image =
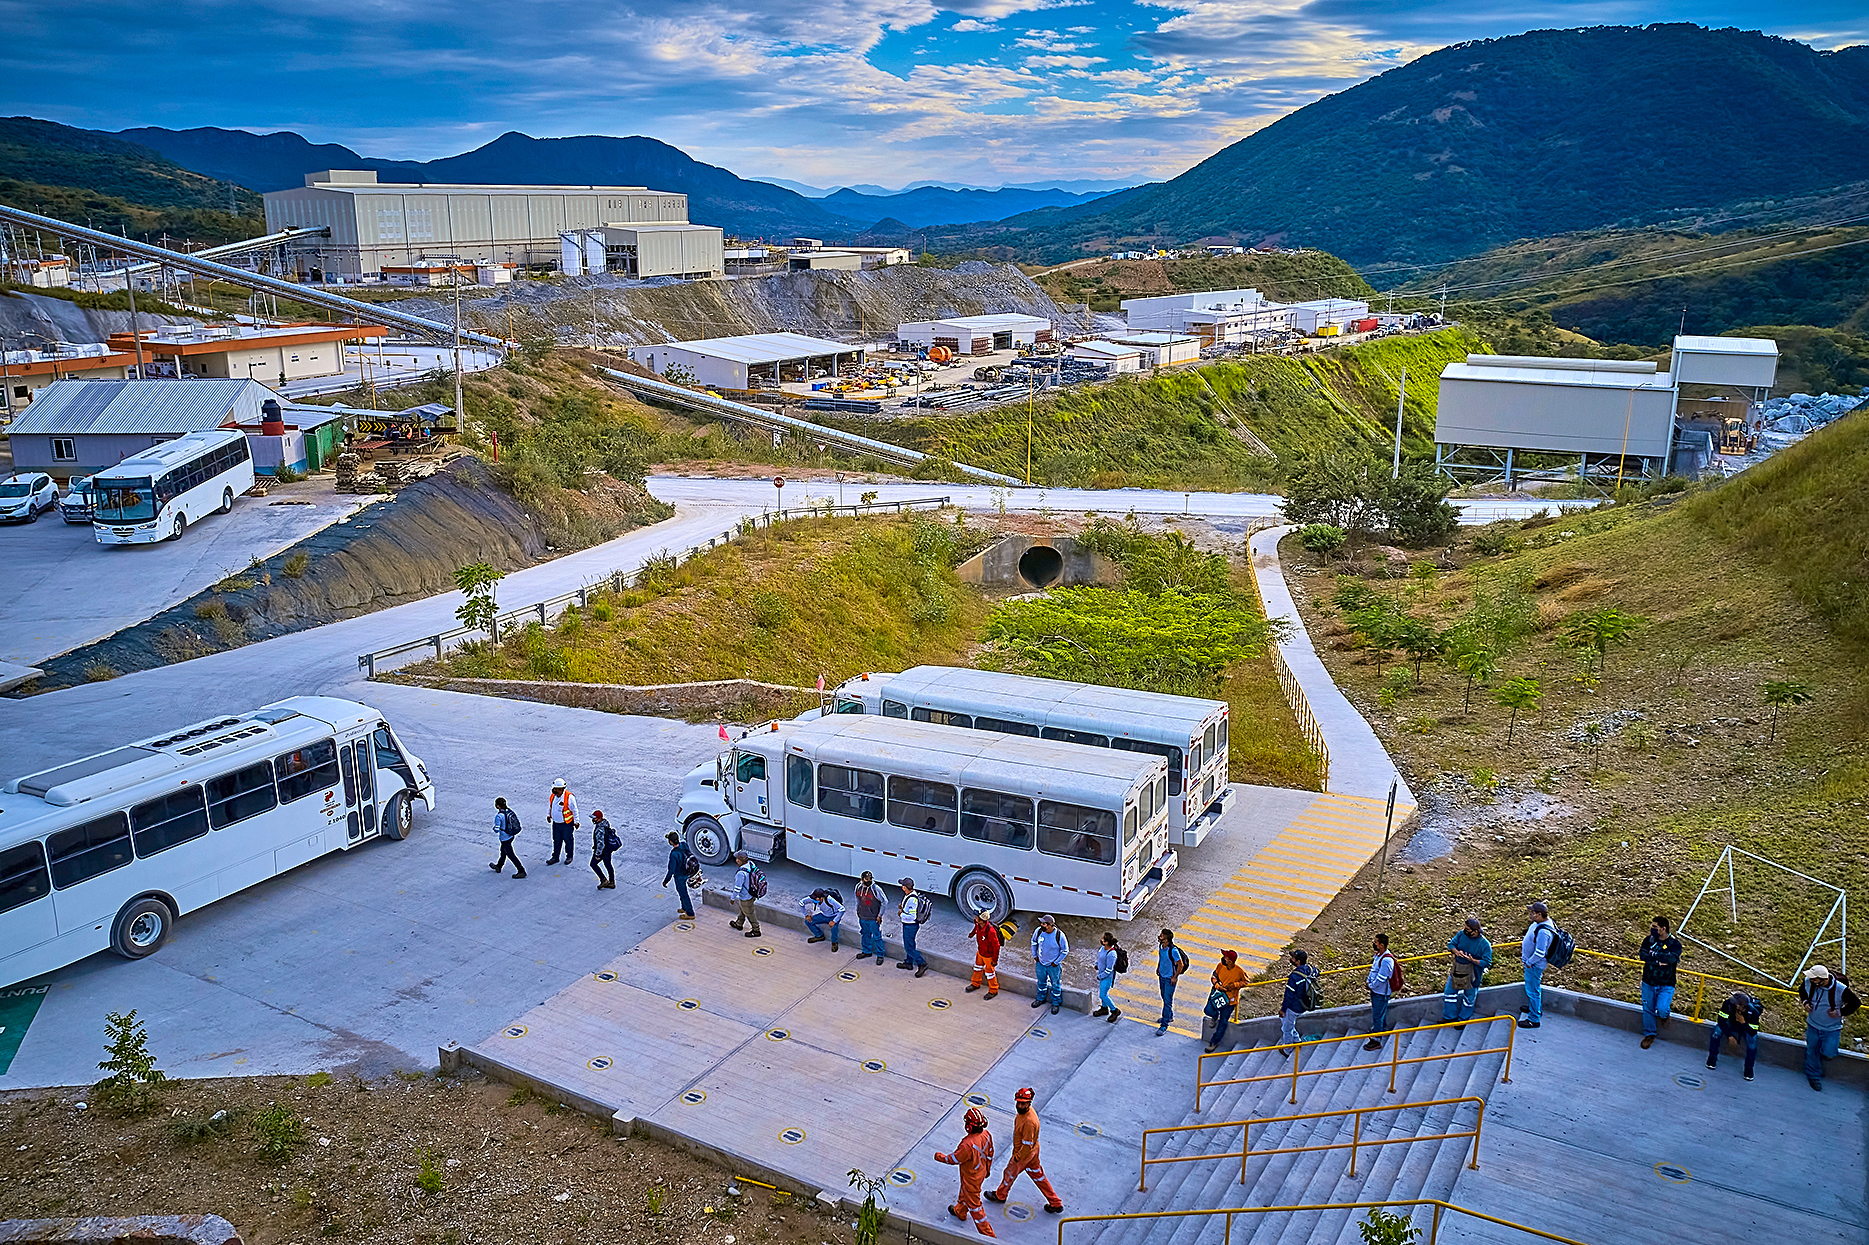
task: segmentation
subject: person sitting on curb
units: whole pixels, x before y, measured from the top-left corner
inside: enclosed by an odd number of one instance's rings
[[[1839,975],[1833,975],[1825,965],[1814,965],[1807,969],[1800,987],[1800,1000],[1807,1015],[1804,1070],[1811,1088],[1821,1092],[1825,1059],[1838,1056],[1843,1020],[1843,998],[1847,981]]]
[[[1721,1045],[1729,1038],[1742,1047],[1745,1054],[1744,1079],[1752,1082],[1759,1041],[1763,1006],[1759,1000],[1742,992],[1736,992],[1728,997],[1721,1006],[1713,1024],[1706,1067],[1716,1069]]]
[[[834,953],[839,949],[840,923],[845,910],[835,893],[825,888],[817,888],[807,897],[800,900],[801,914],[805,916],[810,935],[807,940],[808,945],[826,941],[825,929],[828,924],[831,949]]]
[[[1475,1014],[1479,992],[1483,985],[1485,972],[1492,965],[1494,953],[1492,945],[1483,933],[1481,923],[1476,914],[1466,918],[1463,928],[1448,941],[1447,948],[1453,960],[1443,998],[1443,1022],[1472,1019]]]
[[[1639,956],[1644,966],[1640,991],[1643,1022],[1642,1049],[1653,1046],[1659,1027],[1668,1025],[1676,983],[1676,967],[1683,953],[1682,943],[1670,934],[1670,920],[1665,916],[1657,915],[1652,918],[1651,928],[1640,947]]]

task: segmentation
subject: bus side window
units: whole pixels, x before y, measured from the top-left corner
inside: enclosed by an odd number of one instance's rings
[[[131,807],[130,819],[138,858],[146,858],[207,834],[209,827],[202,787],[192,785],[162,797]]]
[[[1125,846],[1135,841],[1137,835],[1138,811],[1133,805],[1126,808],[1124,820],[1124,842]]]
[[[840,698],[836,701],[834,714],[855,714],[860,715],[864,713],[863,702],[859,699]]]
[[[277,805],[271,762],[262,761],[257,764],[207,782],[210,819],[213,828],[218,829],[269,811]]]
[[[275,758],[279,799],[280,804],[287,804],[337,784],[339,777],[335,740],[325,739]]]
[[[1048,854],[1102,864],[1114,863],[1117,858],[1116,815],[1106,811],[1054,801],[1039,801],[1039,850]],[[1133,835],[1133,820],[1128,828]]]
[[[1229,735],[1229,719],[1223,717],[1218,725],[1218,744],[1220,749],[1224,750],[1228,747]]]
[[[920,780],[890,777],[888,781],[887,819],[891,825],[952,837],[956,832],[957,789],[950,785]]]
[[[888,718],[905,719],[908,715],[907,707],[902,703],[885,699],[882,703],[882,716]]]
[[[44,849],[39,841],[34,840],[0,852],[0,914],[49,895],[51,887]]]
[[[786,794],[789,803],[805,808],[813,807],[813,772],[811,762],[803,757],[788,755],[786,759]]]
[[[1156,797],[1155,806],[1158,811],[1166,806],[1167,799],[1169,794],[1169,781],[1167,776],[1156,779]]]
[[[1065,728],[1045,727],[1042,731],[1042,738],[1049,740],[1068,742],[1088,746],[1108,748],[1110,744],[1109,737],[1098,733],[1070,730]]]
[[[832,765],[819,765],[818,770],[818,800],[820,810],[827,813],[875,822],[884,821],[884,777],[876,772]]]
[[[1167,795],[1181,795],[1183,754],[1179,747],[1130,738],[1119,738],[1112,739],[1111,748],[1160,756],[1166,759],[1169,772],[1167,778]]]
[[[1201,742],[1197,739],[1191,745],[1188,753],[1187,770],[1188,774],[1198,774],[1203,764],[1203,752]]]
[[[375,729],[371,738],[371,744],[375,754],[375,763],[378,768],[396,770],[406,768],[406,762],[393,740],[387,725],[379,724]]]
[[[119,812],[49,836],[47,842],[54,882],[61,889],[100,875],[130,862],[133,858],[127,818]]]
[[[1209,760],[1217,754],[1216,745],[1218,732],[1216,724],[1209,724],[1204,734],[1204,754]]]
[[[985,717],[974,718],[974,727],[977,729],[1037,738],[1040,734],[1038,726],[1013,720]]]
[[[975,721],[970,715],[918,707],[911,710],[910,717],[915,721],[946,725],[966,729],[972,729]]]
[[[736,757],[736,781],[742,782],[766,779],[765,757],[750,753],[739,753]]]
[[[964,789],[961,795],[960,831],[963,837],[1020,850],[1030,849],[1033,841],[1033,801],[1025,797],[986,790]]]

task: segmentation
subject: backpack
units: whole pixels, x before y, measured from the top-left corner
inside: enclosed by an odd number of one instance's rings
[[[1845,1017],[1851,1016],[1859,1010],[1861,1005],[1860,1000],[1851,989],[1847,978],[1838,973],[1836,979],[1844,986],[1839,1007],[1841,1014]]]
[[[1404,973],[1399,959],[1391,957],[1392,968],[1389,974],[1388,984],[1392,993],[1402,990],[1405,983]]]
[[[1574,959],[1575,941],[1570,933],[1553,925],[1553,934],[1546,955],[1546,965],[1550,968],[1564,968]]]
[[[1319,980],[1316,975],[1307,971],[1303,974],[1301,990],[1304,1010],[1308,1012],[1320,1009],[1322,1005],[1321,992]]]
[[[621,839],[612,827],[607,822],[604,828],[606,852],[616,852],[622,845]]]
[[[749,862],[747,868],[748,892],[751,897],[756,899],[765,897],[768,889],[767,879],[757,865]]]
[[[1129,969],[1129,960],[1127,950],[1118,946],[1116,950],[1115,969],[1118,974],[1127,973]]]
[[[521,832],[522,826],[518,815],[512,808],[503,810],[505,818],[505,829],[508,834],[515,837]]]
[[[827,894],[831,897],[836,900],[840,907],[845,905],[845,901],[840,891],[834,888],[827,888]]]
[[[1178,946],[1171,944],[1169,949],[1171,962],[1176,971],[1185,972],[1189,968],[1190,962],[1187,956]]]

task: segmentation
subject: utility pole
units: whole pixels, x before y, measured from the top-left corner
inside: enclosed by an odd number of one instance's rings
[[[1025,471],[1025,482],[1027,486],[1031,485],[1031,469],[1033,434],[1033,406],[1035,394],[1032,369],[1028,366],[1027,370],[1028,386],[1028,394],[1027,449]]]
[[[453,269],[454,319],[453,355],[455,419],[457,429],[464,433],[468,430],[464,409],[461,352],[461,321],[459,260],[457,256]]]
[[[1399,479],[1403,426],[1403,418],[1406,390],[1407,369],[1403,368],[1401,382],[1398,388],[1398,398],[1394,444],[1394,454],[1392,472],[1392,479]]]
[[[148,378],[145,372],[145,364],[134,298],[134,278],[127,268],[127,256],[125,256],[126,266],[124,273],[131,321],[131,331],[134,342],[137,362],[137,374],[139,380]]]
[[[1444,323],[1445,319],[1445,309],[1447,293],[1447,288],[1445,283],[1441,292],[1440,307],[1440,318]]]
[[[1683,306],[1681,314],[1680,325],[1677,331],[1677,335],[1684,335],[1685,321],[1685,317],[1688,309]]]

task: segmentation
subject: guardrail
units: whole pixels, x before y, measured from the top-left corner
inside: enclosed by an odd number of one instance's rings
[[[1470,1138],[1473,1142],[1470,1169],[1478,1170],[1477,1154],[1486,1101],[1474,1095],[1415,1102],[1371,1105],[1274,1117],[1256,1117],[1235,1121],[1145,1128],[1141,1143],[1141,1168],[1137,1191],[1146,1191],[1147,1166],[1235,1158],[1241,1159],[1240,1183],[1245,1185],[1249,1161],[1256,1153],[1259,1157],[1346,1149],[1350,1150],[1349,1176],[1356,1176],[1357,1150],[1393,1144]],[[1362,1115],[1375,1112],[1389,1112],[1471,1102],[1479,1108],[1473,1130],[1467,1131],[1396,1137],[1364,1142],[1359,1138]],[[1254,1150],[1250,1146],[1250,1126],[1335,1118],[1352,1117],[1352,1136],[1349,1142]],[[1148,1137],[1153,1134],[1213,1130],[1236,1127],[1242,1129],[1241,1151],[1149,1158],[1147,1154]]]
[[[1299,1076],[1319,1076],[1389,1065],[1391,1074],[1388,1092],[1395,1092],[1396,1075],[1401,1066],[1497,1053],[1506,1055],[1500,1083],[1510,1083],[1510,1065],[1516,1027],[1516,1016],[1502,1014],[1492,1016],[1415,1026],[1374,1033],[1359,1033],[1197,1055],[1195,1109],[1199,1113],[1202,1093],[1206,1088],[1290,1079],[1291,1083],[1291,1103],[1296,1105]],[[1409,1033],[1489,1024],[1505,1020],[1509,1025],[1507,1043],[1504,1047],[1454,1051],[1401,1059],[1400,1042],[1391,1040],[1387,1043],[1390,1054],[1388,1059],[1301,1071],[1302,1060],[1306,1049],[1350,1041],[1365,1041],[1373,1037],[1396,1038]],[[1204,1079],[1203,1070],[1206,1061],[1282,1049],[1291,1051],[1291,1071],[1209,1081]]]
[[[1274,642],[1268,649],[1277,678],[1291,708],[1302,735],[1319,757],[1319,778],[1320,790],[1329,792],[1330,751],[1327,742],[1302,686],[1294,674],[1278,645]]]
[[[1464,1215],[1561,1245],[1585,1245],[1574,1239],[1476,1211],[1437,1199],[1410,1199],[1402,1200],[1237,1207],[1121,1213],[1098,1216],[1074,1216],[1061,1219],[1058,1225],[1058,1245],[1063,1245],[1065,1226],[1089,1222],[1098,1224],[1147,1219],[1174,1219],[1219,1215],[1226,1216],[1222,1245],[1230,1245],[1233,1217],[1238,1215],[1432,1207],[1432,1213],[1424,1245],[1436,1245],[1443,1211]]]
[[[620,592],[638,582],[642,567],[629,571],[616,571],[594,579],[578,589],[496,615],[490,630],[461,627],[359,655],[356,662],[369,679],[376,677],[380,663],[416,652],[439,660],[448,648],[470,637],[485,635],[498,644],[504,630],[536,621],[542,625],[570,605],[587,606],[592,592]],[[763,526],[790,519],[831,516],[838,514],[902,513],[906,511],[944,508],[950,504],[950,496],[943,496],[849,505],[825,505],[772,511],[745,517],[738,527],[674,555],[676,565],[730,542]]]

